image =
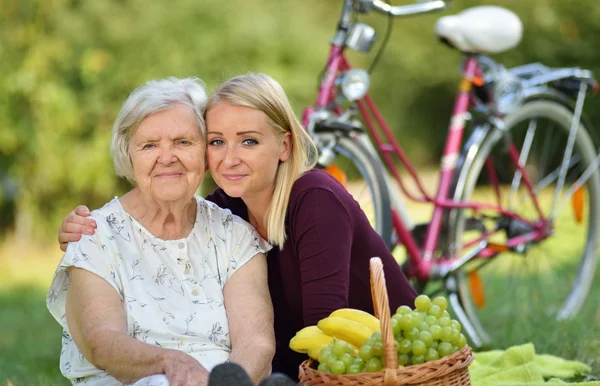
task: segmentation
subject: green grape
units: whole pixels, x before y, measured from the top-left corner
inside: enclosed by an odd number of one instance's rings
[[[397,362],[399,365],[406,366],[410,363],[410,359],[408,355],[406,354],[399,354],[397,358]]]
[[[432,305],[429,309],[428,314],[429,315],[439,318],[443,316],[443,311],[440,307],[436,305]]]
[[[458,352],[459,350],[459,348],[457,346],[453,345],[452,348],[452,353]]]
[[[427,348],[424,342],[420,340],[416,339],[418,340],[413,340],[412,345],[412,353],[417,356],[426,354],[425,353]]]
[[[442,334],[442,327],[438,325],[432,325],[429,330],[433,338],[434,339],[438,340],[441,338]]]
[[[421,340],[429,348],[433,341],[433,337],[430,331],[426,330],[422,330],[424,331],[420,331],[419,336],[419,340]]]
[[[438,323],[441,327],[450,327],[451,325],[451,319],[448,317],[442,316],[444,317],[439,318]]]
[[[354,357],[355,355],[355,346],[351,344],[346,341],[343,341],[346,347],[346,352],[349,353]]]
[[[436,305],[442,309],[442,311],[445,311],[447,309],[448,303],[447,299],[445,297],[441,296],[437,296],[432,300],[432,304]]]
[[[332,371],[334,366],[338,361],[338,359],[332,354],[328,359],[326,363],[328,367],[329,367]]]
[[[415,324],[415,320],[414,322],[411,314],[405,314],[400,321],[400,326],[401,330],[405,331],[409,330],[414,327],[413,324]]]
[[[445,342],[451,342],[453,337],[453,331],[456,331],[451,328],[452,327],[447,326],[442,328],[442,333],[441,340]]]
[[[375,357],[373,357],[366,362],[365,367],[366,372],[377,372],[381,370],[383,366],[382,362],[379,358]]]
[[[417,310],[424,312],[426,312],[429,308],[431,306],[431,302],[430,298],[426,295],[421,295],[417,296],[414,301],[414,304]]]
[[[451,320],[451,326],[459,332],[461,332],[462,327],[460,323],[456,320]]]
[[[429,331],[429,329],[430,325],[424,321],[423,321],[419,323],[417,327],[420,331]]]
[[[382,342],[374,342],[372,346],[372,351],[374,356],[382,356],[384,347]]]
[[[401,332],[401,328],[400,323],[401,316],[397,315],[393,315],[391,319],[391,323],[394,336],[395,335],[399,334]]]
[[[357,374],[362,372],[362,369],[361,369],[357,366],[353,364],[347,367],[347,374]]]
[[[413,356],[411,359],[411,364],[416,365],[420,364],[425,363],[425,356],[423,355],[419,355],[417,356]]]
[[[365,363],[362,359],[358,358],[354,358],[354,360],[352,364],[354,366],[359,366],[357,367],[361,370],[360,371],[364,370],[365,364]]]
[[[320,363],[317,369],[318,369],[318,371],[329,374],[331,373],[331,371],[328,365],[324,363]]]
[[[416,326],[425,321],[425,317],[427,314],[423,312],[417,311],[413,311],[413,313],[411,314],[413,318],[416,322]]]
[[[439,344],[440,343],[436,340],[432,340],[434,341],[429,345],[429,348],[432,348],[437,349],[437,348]]]
[[[346,349],[346,342],[345,342],[341,340],[338,340],[333,343],[331,350],[332,352],[336,357],[340,358],[347,352]],[[333,366],[332,369],[333,371]]]
[[[398,307],[396,311],[396,314],[402,315],[406,315],[411,313],[412,311],[413,310],[409,307],[405,305]]]
[[[467,338],[462,334],[460,334],[460,337],[457,345],[459,348],[463,348],[467,343]]]
[[[382,332],[380,331],[375,331],[371,337],[374,341],[375,342],[382,342],[383,340],[382,336]]]
[[[334,365],[331,367],[331,371],[333,374],[340,375],[345,373],[346,371],[346,367],[342,361],[336,361]]]
[[[397,352],[401,354],[407,354],[411,352],[412,348],[412,341],[407,339],[403,339],[397,343]]]
[[[452,328],[451,339],[449,342],[450,342],[453,344],[458,346],[460,340],[460,336],[461,334],[456,329]]]
[[[451,317],[447,310],[444,310],[444,312],[442,314],[443,317],[446,317],[451,318]]]
[[[438,318],[435,318],[437,317],[431,315],[427,315],[425,318],[425,321],[429,326],[438,324]]]
[[[358,356],[365,362],[372,358],[373,356],[372,346],[365,344],[359,349]]]
[[[425,360],[428,362],[438,360],[440,357],[438,351],[434,348],[430,348],[432,347],[428,348],[425,354]]]
[[[417,339],[419,336],[419,331],[416,327],[404,332],[404,336],[406,339],[413,340]]]
[[[319,363],[323,364],[327,363],[328,359],[332,354],[331,349],[331,345],[329,345],[321,350],[319,353],[318,358]]]
[[[354,361],[354,357],[349,353],[345,352],[340,359],[344,364],[347,367],[351,365]]]
[[[438,346],[437,350],[441,358],[452,354],[453,352],[453,345],[447,342],[440,342]]]

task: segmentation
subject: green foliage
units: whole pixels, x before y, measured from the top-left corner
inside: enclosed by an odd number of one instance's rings
[[[169,1],[117,0],[5,0],[0,3],[0,71],[0,206],[4,224],[15,223],[18,235],[54,236],[60,220],[79,202],[96,207],[128,189],[127,184],[115,178],[108,149],[111,124],[122,102],[135,87],[152,78],[170,76],[200,76],[211,88],[231,75],[249,71],[266,72],[280,81],[288,92],[298,113],[315,97],[318,75],[326,60],[328,45],[338,17],[341,1],[306,0],[299,2],[268,0],[183,0]],[[457,80],[460,55],[437,43],[432,32],[438,14],[397,20],[387,50],[374,74],[372,92],[401,141],[418,164],[436,162],[442,145]],[[600,11],[593,0],[543,0],[525,2],[516,0],[454,0],[452,13],[477,4],[498,4],[514,9],[525,23],[525,37],[519,48],[498,57],[509,66],[538,60],[552,66],[580,66],[598,71],[600,55],[593,45],[600,31],[597,21]],[[383,35],[387,21],[380,15],[364,17]],[[375,56],[351,54],[350,59],[358,66],[367,66]],[[18,187],[15,210],[10,209],[10,183]],[[586,106],[592,118],[600,118],[597,100]]]

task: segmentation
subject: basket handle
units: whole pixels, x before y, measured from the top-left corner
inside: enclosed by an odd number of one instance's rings
[[[397,371],[398,370],[396,344],[391,325],[391,319],[386,284],[384,275],[383,264],[379,257],[372,257],[370,260],[370,276],[371,292],[375,314],[380,320],[384,349],[384,364],[385,368],[384,381],[384,386],[391,386],[396,384]]]

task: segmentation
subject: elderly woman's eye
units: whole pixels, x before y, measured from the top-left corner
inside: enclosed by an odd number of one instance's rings
[[[178,144],[186,146],[191,144],[191,142],[187,140],[181,140],[177,142],[179,143]]]
[[[258,140],[257,142],[256,140],[251,138],[248,138],[243,141],[244,146],[245,145],[249,145],[250,146],[258,144]]]
[[[151,149],[155,147],[155,144],[151,143],[148,143],[146,144],[141,148],[145,150]]]

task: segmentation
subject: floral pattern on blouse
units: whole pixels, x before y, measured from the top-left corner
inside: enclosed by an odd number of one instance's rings
[[[250,225],[227,210],[196,195],[197,208],[195,225],[187,238],[178,240],[164,240],[154,236],[125,211],[116,197],[102,208],[92,212],[92,218],[99,224],[94,236],[83,236],[79,242],[70,244],[57,269],[47,297],[48,309],[63,328],[60,368],[62,373],[76,385],[122,385],[104,371],[97,369],[81,354],[69,332],[66,321],[65,306],[69,280],[67,268],[72,266],[84,269],[99,276],[112,286],[121,298],[127,321],[127,334],[140,341],[165,348],[182,350],[193,356],[208,370],[228,359],[231,349],[223,293],[224,285],[233,273],[258,253],[263,253],[272,248]]]

